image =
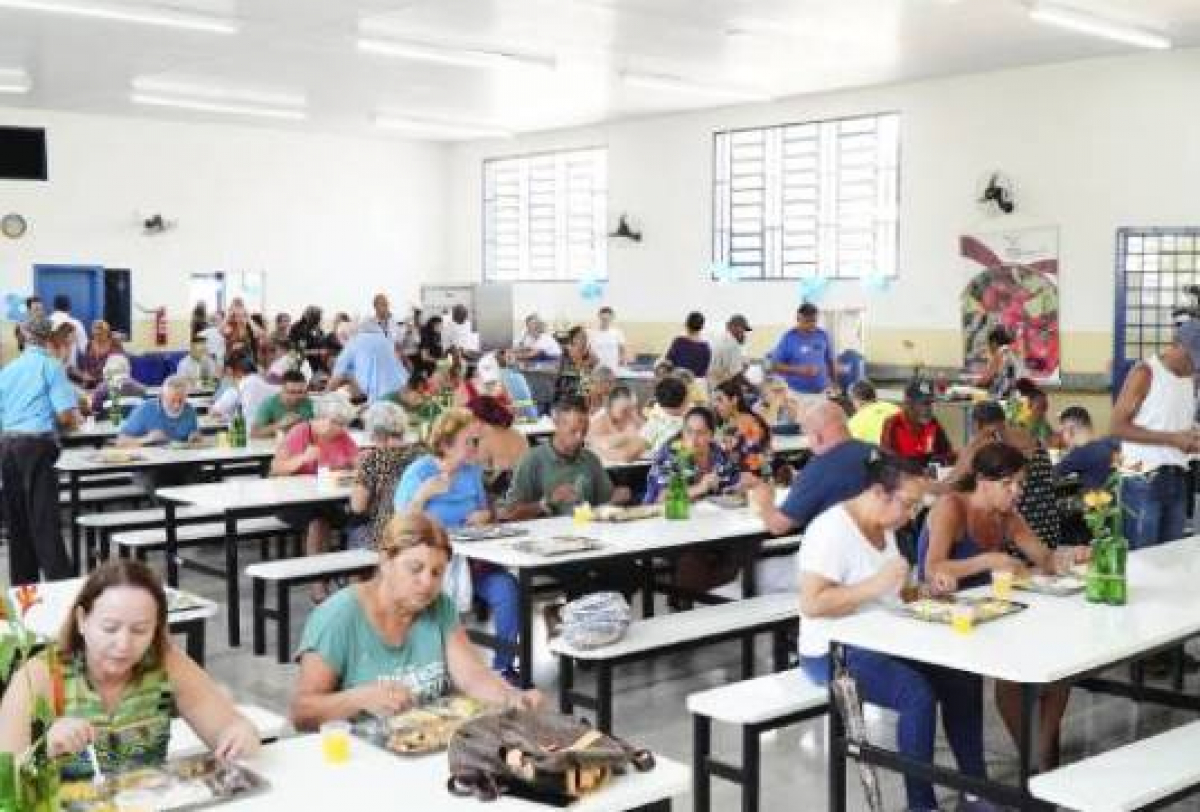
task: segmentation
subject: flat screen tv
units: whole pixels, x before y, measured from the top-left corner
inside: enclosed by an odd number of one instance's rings
[[[43,181],[47,180],[47,158],[45,129],[39,128],[0,126],[0,180],[28,180]]]

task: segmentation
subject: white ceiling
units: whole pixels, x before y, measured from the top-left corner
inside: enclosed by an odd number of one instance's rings
[[[238,34],[221,35],[0,8],[0,68],[24,67],[34,87],[26,96],[0,96],[0,105],[105,113],[131,113],[189,121],[254,121],[239,116],[142,107],[130,103],[130,90],[134,77],[305,96],[309,117],[302,122],[264,124],[334,132],[373,133],[372,115],[381,108],[418,117],[495,123],[520,132],[728,103],[674,91],[631,87],[620,81],[621,72],[668,74],[701,83],[750,88],[773,97],[833,89],[1134,51],[1133,47],[1034,23],[1019,0],[174,0],[123,0],[125,7],[182,9],[231,16],[240,22]],[[554,57],[554,70],[511,67],[482,69],[389,58],[360,52],[355,44],[362,25],[395,37]],[[1200,44],[1200,0],[1072,0],[1076,4],[1168,33],[1177,47]]]

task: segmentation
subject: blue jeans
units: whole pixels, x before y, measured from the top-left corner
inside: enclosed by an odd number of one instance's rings
[[[858,683],[860,696],[864,701],[893,710],[899,715],[896,735],[898,752],[913,759],[932,764],[935,744],[935,726],[938,702],[942,705],[943,728],[960,771],[968,776],[986,778],[983,743],[982,680],[974,675],[858,649],[847,648],[847,668]],[[906,775],[905,782],[909,810],[937,810],[937,801],[932,784]],[[832,672],[831,658],[827,655],[822,657],[801,657],[801,666],[808,677],[819,684],[829,684]]]
[[[1144,476],[1125,477],[1121,484],[1121,495],[1125,510],[1124,528],[1131,550],[1152,546],[1183,538],[1188,496],[1188,477],[1185,469],[1173,466],[1159,468]]]
[[[485,603],[489,610],[494,626],[496,638],[515,647],[519,636],[520,627],[519,618],[519,588],[516,580],[508,571],[489,568],[485,571],[472,573],[472,587],[475,595]],[[493,668],[497,671],[503,671],[513,667],[514,655],[511,650],[504,651],[497,649],[493,659]],[[531,664],[522,664],[525,669]]]

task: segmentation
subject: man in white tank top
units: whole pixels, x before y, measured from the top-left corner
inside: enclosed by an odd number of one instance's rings
[[[1123,478],[1122,499],[1126,508],[1125,531],[1131,547],[1135,549],[1175,540],[1183,536],[1187,505],[1189,500],[1188,455],[1200,451],[1200,435],[1195,426],[1196,402],[1195,376],[1200,369],[1200,321],[1190,320],[1177,327],[1173,343],[1159,354],[1135,365],[1126,378],[1112,413],[1111,434],[1122,441],[1121,450],[1126,467],[1141,468],[1145,475]]]

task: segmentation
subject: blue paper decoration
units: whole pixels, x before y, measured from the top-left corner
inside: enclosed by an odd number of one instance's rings
[[[863,274],[860,278],[860,282],[863,288],[868,291],[881,293],[886,292],[890,289],[893,279],[889,276],[877,271],[873,271]]]
[[[580,280],[579,285],[579,292],[581,297],[586,301],[595,301],[603,298],[605,290],[603,281],[593,278],[585,278]]]
[[[737,269],[727,262],[713,262],[709,267],[709,276],[720,284],[728,284],[736,281],[740,278]]]
[[[26,315],[26,308],[24,297],[14,293],[8,293],[5,297],[5,320],[12,322],[16,322],[23,321]]]
[[[819,303],[824,296],[831,281],[827,277],[805,277],[800,280],[798,285],[801,302]]]

